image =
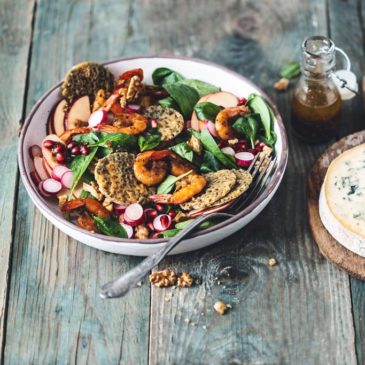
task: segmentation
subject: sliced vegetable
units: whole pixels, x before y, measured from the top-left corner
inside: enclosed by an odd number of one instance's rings
[[[128,235],[126,231],[122,225],[117,222],[112,220],[112,219],[94,216],[93,218],[96,226],[99,231],[104,234],[110,236],[118,237],[123,238],[128,238]]]
[[[255,143],[258,131],[260,116],[259,114],[249,114],[251,115],[244,116],[237,119],[232,126],[236,131],[243,134],[245,138],[249,140],[252,148],[255,148]]]
[[[156,127],[149,130],[149,131],[138,137],[138,145],[141,151],[142,152],[146,150],[151,150],[158,146],[160,144],[161,140],[161,134]]]
[[[71,171],[67,171],[62,175],[61,180],[62,185],[66,188],[69,189],[73,186],[74,176],[73,172]]]
[[[62,189],[62,184],[58,181],[54,179],[50,178],[47,179],[42,182],[42,187],[44,191],[48,194],[55,195],[61,191]]]
[[[119,215],[124,213],[126,209],[127,206],[114,203],[113,206],[113,210],[115,214]]]
[[[213,122],[220,111],[221,110],[219,106],[210,102],[204,101],[206,102],[201,102],[196,105],[195,104],[194,110],[196,113],[199,120],[209,120]]]
[[[239,152],[235,154],[235,158],[237,163],[240,167],[246,167],[250,166],[251,162],[253,161],[255,156],[250,152]]]
[[[120,223],[120,224],[123,228],[125,231],[127,235],[127,238],[132,238],[134,233],[133,227],[125,223]]]
[[[203,128],[201,132],[201,141],[205,149],[212,153],[225,167],[230,168],[235,168],[237,167],[233,157],[222,152],[213,138],[208,131],[207,128]]]
[[[186,142],[182,142],[182,143],[177,144],[169,149],[173,151],[183,158],[191,162],[193,161],[194,155],[193,151],[192,150]]]
[[[53,194],[48,193],[44,190],[43,185],[43,181],[40,181],[38,185],[38,189],[40,193],[43,197],[51,197]]]
[[[167,91],[171,97],[175,100],[179,107],[179,109],[183,115],[185,120],[190,119],[195,105],[199,99],[199,95],[194,89],[189,86],[178,83],[173,84],[168,84],[164,86]]]
[[[44,180],[48,178],[49,176],[48,172],[45,167],[44,165],[43,158],[41,157],[36,156],[34,159],[34,167],[37,174],[40,178],[42,180]]]
[[[209,120],[206,120],[205,122],[205,126],[208,130],[210,134],[214,137],[218,137],[217,130],[216,132],[215,124]]]
[[[144,215],[143,206],[137,203],[135,203],[127,206],[124,213],[124,218],[130,222],[135,222],[143,220]]]
[[[226,147],[221,148],[221,151],[226,154],[233,156],[235,155],[235,150],[231,147],[228,146]]]
[[[62,165],[58,165],[53,168],[51,175],[52,178],[58,181],[61,181],[62,177],[66,172],[70,172],[71,170],[66,166]]]
[[[162,215],[158,215],[153,221],[153,226],[156,232],[162,232],[168,230],[171,225],[172,221],[172,218],[167,214],[160,214]]]

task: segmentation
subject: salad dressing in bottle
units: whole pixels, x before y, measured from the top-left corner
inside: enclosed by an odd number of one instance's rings
[[[295,133],[299,138],[309,143],[318,143],[325,142],[335,137],[339,129],[340,123],[342,102],[340,94],[336,85],[331,76],[335,68],[335,44],[329,39],[322,36],[314,36],[305,40],[302,45],[302,60],[301,65],[302,75],[295,90],[292,105],[292,126]]]

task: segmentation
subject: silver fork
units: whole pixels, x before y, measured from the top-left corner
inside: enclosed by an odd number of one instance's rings
[[[171,239],[159,250],[145,259],[133,269],[124,274],[120,277],[103,285],[100,294],[100,298],[116,298],[124,296],[133,288],[156,266],[161,262],[166,255],[192,231],[206,220],[216,218],[228,219],[239,212],[259,196],[271,178],[277,159],[270,157],[265,165],[261,168],[266,158],[266,155],[261,155],[259,161],[257,154],[247,171],[252,172],[253,182],[245,194],[228,204],[203,210],[193,212],[189,217],[196,218],[188,226]],[[220,211],[225,209],[225,213]]]

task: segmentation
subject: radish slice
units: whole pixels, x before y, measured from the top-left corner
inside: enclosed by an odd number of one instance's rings
[[[122,205],[114,203],[113,208],[115,214],[120,215],[124,213],[126,209],[126,206],[124,205]]]
[[[36,171],[32,171],[30,174],[30,176],[32,180],[34,183],[34,184],[38,185],[41,181],[41,180]]]
[[[157,120],[153,118],[152,120],[151,118],[150,125],[151,123],[151,128],[157,128],[158,127]]]
[[[89,127],[91,127],[93,128],[99,125],[104,123],[107,120],[108,114],[105,110],[101,110],[101,109],[96,111],[91,114],[88,121]]]
[[[166,230],[171,226],[172,218],[167,214],[162,214],[158,216],[153,220],[153,224],[155,231],[160,232],[162,232]]]
[[[40,183],[39,181],[38,188],[39,191],[43,197],[50,197],[53,195],[48,193],[44,190],[43,185],[43,181],[41,181]]]
[[[130,220],[126,215],[125,213],[119,216],[124,218],[120,218],[119,222],[124,222],[129,225],[133,227],[134,227],[143,223],[144,222],[144,218],[143,216],[138,220]]]
[[[235,152],[233,148],[231,147],[225,147],[221,149],[222,152],[229,155],[234,156],[235,156]]]
[[[156,209],[148,208],[144,210],[144,214],[147,221],[151,221],[155,218],[157,217],[158,213]]]
[[[36,157],[42,157],[42,150],[40,146],[38,145],[32,145],[29,149],[29,153],[32,159],[34,159]]]
[[[240,167],[246,167],[250,166],[250,165],[253,160],[255,156],[250,152],[240,152],[235,154],[235,158],[237,163]]]
[[[217,130],[216,132],[215,124],[212,122],[208,120],[207,120],[204,122],[206,127],[211,135],[214,137],[218,137]]]
[[[54,195],[60,192],[62,188],[62,184],[58,181],[54,179],[50,178],[44,180],[42,186],[43,190],[48,194]]]
[[[73,179],[73,173],[72,171],[68,171],[64,173],[61,178],[61,182],[64,187],[70,189],[72,185]]]
[[[61,181],[63,174],[65,174],[67,172],[73,171],[67,167],[63,165],[58,165],[53,168],[51,175],[52,178],[58,181]]]
[[[124,213],[124,218],[129,221],[131,222],[140,221],[144,216],[143,208],[140,204],[136,203],[132,204],[130,204],[126,209]]]
[[[133,228],[133,227],[129,225],[124,223],[120,223],[121,225],[125,230],[127,234],[128,238],[132,238],[134,233]]]
[[[130,109],[134,110],[136,112],[140,111],[141,107],[140,105],[136,104],[128,104],[127,108],[128,107]]]

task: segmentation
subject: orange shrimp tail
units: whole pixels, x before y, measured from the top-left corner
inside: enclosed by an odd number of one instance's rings
[[[82,200],[84,200],[86,209],[91,213],[99,217],[105,218],[109,218],[110,217],[110,213],[109,212],[98,200],[91,198],[86,198]]]
[[[64,131],[59,137],[62,142],[67,143],[74,135],[81,134],[89,133],[91,130],[91,128],[87,127],[78,127],[80,128],[75,128],[67,130]]]
[[[77,220],[77,224],[78,226],[91,232],[95,232],[97,231],[94,220],[92,219],[88,213],[84,212]]]
[[[64,212],[68,212],[79,208],[85,206],[85,204],[84,199],[75,199],[68,201],[61,207],[61,211]]]
[[[151,201],[152,201],[159,204],[170,204],[171,202],[172,194],[154,194],[156,195],[152,195],[149,197]]]

